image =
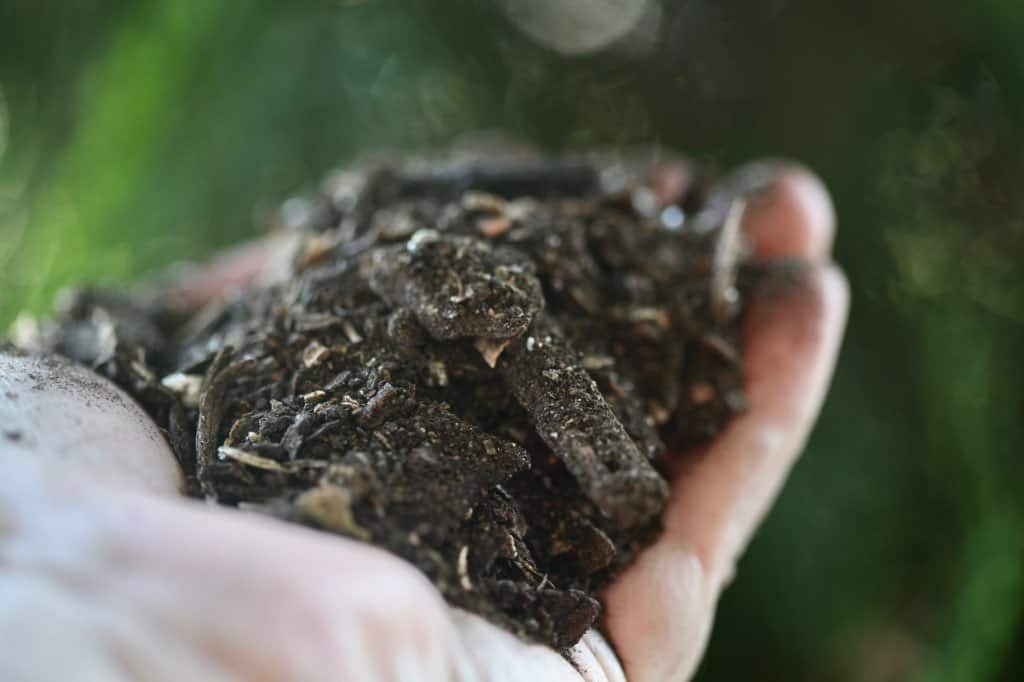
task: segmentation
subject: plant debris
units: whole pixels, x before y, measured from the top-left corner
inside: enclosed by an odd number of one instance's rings
[[[669,490],[664,475],[668,454],[713,437],[743,404],[737,324],[748,267],[738,227],[744,196],[719,197],[702,181],[667,197],[645,163],[619,161],[530,159],[420,160],[369,165],[334,174],[315,197],[306,198],[307,216],[290,278],[187,313],[159,296],[125,296],[85,289],[65,300],[39,343],[89,365],[129,391],[163,428],[186,473],[188,493],[380,545],[412,563],[428,576],[448,600],[522,636],[560,648],[570,647],[600,618],[599,592],[656,533]]]

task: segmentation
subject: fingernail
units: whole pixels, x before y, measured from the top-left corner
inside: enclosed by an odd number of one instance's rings
[[[787,194],[798,202],[809,228],[809,238],[812,243],[808,244],[806,253],[812,257],[824,257],[830,252],[834,233],[835,211],[829,192],[822,181],[814,174],[800,166],[791,166],[778,176],[772,190],[767,196]]]

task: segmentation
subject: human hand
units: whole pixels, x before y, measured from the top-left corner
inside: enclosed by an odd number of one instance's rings
[[[744,227],[759,258],[798,257],[811,262],[800,285],[757,292],[744,323],[747,393],[751,409],[701,452],[683,455],[664,517],[665,532],[608,590],[606,626],[620,658],[597,633],[590,632],[572,652],[579,672],[552,650],[524,643],[472,615],[447,608],[431,585],[403,561],[365,544],[179,498],[180,474],[161,435],[140,409],[115,388],[86,371],[58,361],[9,354],[0,358],[0,678],[15,680],[99,679],[308,680],[623,680],[681,680],[691,675],[704,649],[718,594],[731,577],[734,563],[780,487],[818,412],[834,362],[846,314],[847,296],[843,277],[827,262],[832,233],[832,209],[819,182],[802,171],[789,169],[747,210]],[[183,300],[200,300],[266,270],[274,251],[259,247],[240,250],[178,292]]]

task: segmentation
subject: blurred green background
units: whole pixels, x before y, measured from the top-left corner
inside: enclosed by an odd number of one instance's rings
[[[84,279],[120,283],[161,264],[196,257],[257,232],[261,212],[359,152],[382,147],[406,149],[443,145],[466,131],[501,128],[553,150],[659,142],[726,167],[755,156],[788,156],[815,167],[834,191],[840,226],[836,251],[854,286],[851,325],[833,391],[811,445],[725,596],[700,680],[982,681],[1024,679],[1024,276],[1024,6],[1012,0],[843,1],[581,0],[290,2],[0,0],[0,325],[7,326],[19,309],[46,310],[57,287]]]

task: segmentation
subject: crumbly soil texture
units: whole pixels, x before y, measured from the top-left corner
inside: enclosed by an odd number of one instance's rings
[[[194,310],[183,310],[170,296],[117,294],[85,289],[65,298],[41,337],[41,345],[87,364],[125,388],[154,417],[181,462],[190,494],[378,545],[402,557],[428,576],[450,603],[479,615],[523,637],[564,650],[601,621],[600,592],[656,534],[675,454],[713,437],[744,404],[737,326],[747,282],[756,277],[737,229],[744,193],[650,158],[440,158],[368,163],[332,174],[316,193],[288,201],[282,213],[300,241],[289,276]]]

